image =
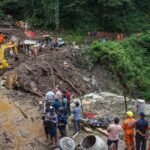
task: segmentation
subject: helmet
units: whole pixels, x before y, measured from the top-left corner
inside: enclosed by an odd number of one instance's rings
[[[125,113],[127,114],[127,116],[131,118],[133,117],[133,112],[129,111]]]
[[[51,112],[55,112],[55,108],[52,106],[50,106],[49,111]]]

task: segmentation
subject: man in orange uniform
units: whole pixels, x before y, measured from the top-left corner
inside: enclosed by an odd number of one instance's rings
[[[5,39],[5,35],[1,34],[0,35],[0,44],[4,43]]]
[[[130,111],[129,110],[126,114],[126,119],[124,120],[122,128],[123,128],[125,135],[125,141],[127,150],[134,150],[134,129],[136,121],[133,117],[133,113]]]

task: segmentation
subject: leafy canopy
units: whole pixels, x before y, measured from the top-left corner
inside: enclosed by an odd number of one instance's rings
[[[149,75],[150,69],[150,43],[150,32],[149,32],[138,35],[134,35],[122,41],[113,41],[101,42],[97,41],[92,44],[89,48],[83,49],[81,50],[80,55],[82,59],[83,63],[91,69],[94,65],[95,63],[99,63],[104,66],[104,67],[110,71],[111,71],[115,78],[117,78],[122,86],[131,94],[135,96],[139,96],[148,100],[149,99],[150,101],[150,73]]]

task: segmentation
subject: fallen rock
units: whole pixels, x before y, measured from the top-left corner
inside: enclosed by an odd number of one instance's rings
[[[28,138],[30,134],[30,133],[20,130],[18,131],[18,135],[24,138]]]

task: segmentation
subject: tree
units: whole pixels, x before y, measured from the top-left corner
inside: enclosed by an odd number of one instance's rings
[[[1,17],[6,14],[10,14],[17,19],[22,19],[26,20],[27,19],[31,22],[37,27],[48,29],[56,29],[58,30],[60,26],[67,30],[72,30],[80,33],[83,32],[92,31],[97,28],[100,28],[106,31],[117,32],[128,32],[130,33],[135,32],[139,32],[147,30],[150,27],[149,22],[150,15],[149,11],[150,7],[150,1],[148,0],[90,0],[51,0],[1,0],[0,7],[0,15]]]
[[[55,19],[56,29],[58,32],[59,28],[59,0],[55,0]]]

